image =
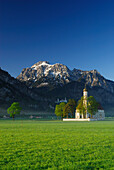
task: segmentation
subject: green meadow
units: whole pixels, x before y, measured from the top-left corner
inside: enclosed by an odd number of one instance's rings
[[[0,169],[10,169],[8,170],[17,169],[51,169],[55,170],[61,169],[70,170],[74,169],[75,170],[82,169],[86,170],[91,169],[114,169],[114,121],[107,121],[85,122],[73,122],[51,121],[24,120],[14,120],[16,121],[8,120],[0,120]]]

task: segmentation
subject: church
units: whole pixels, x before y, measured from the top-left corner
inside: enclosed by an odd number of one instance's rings
[[[89,112],[88,114],[87,103],[88,105],[88,92],[86,88],[86,86],[83,90],[83,104],[85,108],[85,112],[86,114],[85,115],[81,114],[79,110],[77,109],[76,108],[75,114],[75,118],[73,119],[63,119],[63,121],[91,121],[100,120],[104,120],[105,118],[105,113],[103,108],[99,103],[98,110],[96,113],[97,114],[92,115],[92,118]]]
[[[88,112],[87,107],[88,100],[87,102],[88,94],[88,92],[86,88],[84,88],[83,91],[83,104],[85,107],[86,111],[84,112],[86,112],[85,119],[91,118],[91,116]],[[99,103],[98,110],[95,115],[92,116],[93,119],[102,120],[104,120],[105,116],[105,114],[104,110],[100,104]],[[84,115],[82,113],[81,115],[78,109],[76,109],[75,115],[75,119],[84,119]]]

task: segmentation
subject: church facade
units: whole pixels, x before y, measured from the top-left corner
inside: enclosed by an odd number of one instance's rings
[[[76,109],[75,115],[75,119],[89,119],[104,120],[105,118],[105,113],[103,108],[99,103],[98,110],[94,116],[93,114],[91,118],[91,116],[88,112],[87,108],[88,100],[87,101],[88,96],[88,92],[86,88],[84,88],[83,91],[83,104],[85,108],[85,113],[86,111],[85,118],[83,114],[82,115],[78,109]]]

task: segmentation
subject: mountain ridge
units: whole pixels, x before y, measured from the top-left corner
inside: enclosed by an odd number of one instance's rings
[[[17,78],[18,79],[23,82],[24,82],[30,87],[38,87],[42,85],[41,83],[45,83],[44,86],[47,86],[51,80],[53,82],[54,86],[67,84],[68,83],[74,81],[78,81],[81,79],[85,79],[87,85],[91,87],[97,86],[102,87],[111,92],[114,93],[114,81],[109,80],[104,78],[96,69],[88,71],[84,71],[79,69],[73,68],[75,69],[71,70],[65,65],[58,63],[52,65],[47,61],[41,61],[28,68],[24,68],[21,73]]]

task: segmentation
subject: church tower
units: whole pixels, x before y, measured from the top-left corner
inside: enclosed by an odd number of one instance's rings
[[[83,90],[83,105],[85,106],[86,112],[86,119],[87,117],[87,104],[88,92],[86,88],[86,85],[85,88]]]

